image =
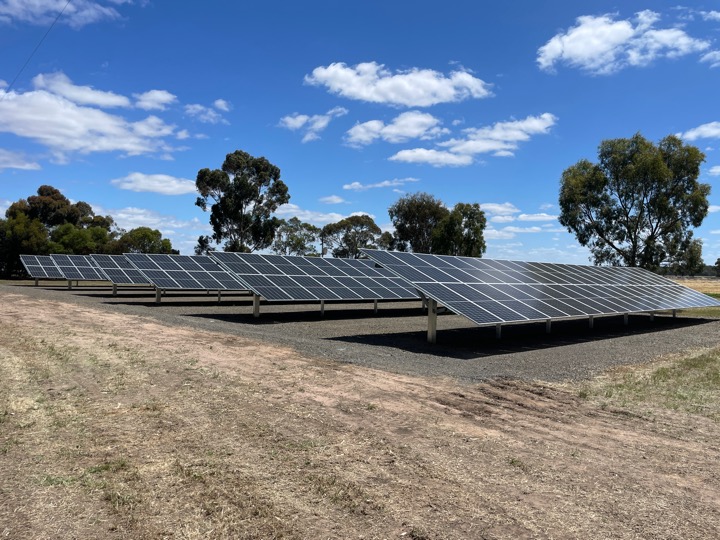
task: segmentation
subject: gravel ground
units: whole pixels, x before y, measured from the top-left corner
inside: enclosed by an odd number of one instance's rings
[[[380,302],[376,314],[372,303],[326,304],[323,316],[318,304],[261,304],[260,318],[253,318],[251,298],[241,294],[225,294],[218,305],[216,294],[170,292],[156,305],[154,290],[120,289],[116,298],[108,287],[82,285],[70,291],[64,286],[43,284],[39,287],[4,282],[0,291],[74,303],[156,319],[168,325],[180,325],[232,334],[294,348],[305,355],[362,365],[396,373],[448,377],[471,383],[493,378],[551,381],[579,380],[592,377],[614,366],[647,362],[662,356],[697,349],[715,347],[720,344],[720,320],[663,316],[631,315],[628,326],[623,325],[623,316],[596,318],[594,328],[590,330],[587,320],[554,321],[551,334],[545,334],[545,323],[504,326],[501,340],[495,338],[495,327],[478,327],[460,315],[446,314],[438,318],[437,344],[427,344],[427,317],[420,307],[420,302]]]

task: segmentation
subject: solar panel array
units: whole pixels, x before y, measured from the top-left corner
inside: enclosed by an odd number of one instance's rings
[[[65,279],[72,280],[100,281],[104,281],[107,279],[88,256],[78,255],[52,254],[50,257],[63,275]]]
[[[329,259],[314,257],[267,255],[250,253],[212,252],[211,256],[236,275],[256,294],[270,301],[363,300],[386,300],[415,299],[419,298],[417,291],[404,280],[366,261],[350,259]]]
[[[35,279],[64,279],[64,276],[54,262],[50,256],[30,255],[20,255],[21,262],[30,276]]]
[[[136,285],[147,285],[151,282],[138,270],[131,263],[124,255],[118,255],[91,254],[90,256],[94,263],[99,268],[109,281],[117,285],[125,285],[129,284]]]
[[[396,275],[405,279],[429,298],[480,325],[543,320],[572,317],[655,311],[696,307],[720,306],[720,301],[639,268],[581,266],[577,265],[509,261],[370,250],[362,250],[371,258]]]
[[[216,290],[248,290],[247,286],[209,257],[202,255],[190,256],[158,254],[123,254],[147,279],[145,283],[149,281],[159,289]]]

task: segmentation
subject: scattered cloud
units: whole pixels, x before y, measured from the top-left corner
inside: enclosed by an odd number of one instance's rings
[[[709,63],[711,68],[720,67],[720,51],[711,51],[701,57],[700,61],[705,63]]]
[[[34,170],[40,170],[41,168],[40,164],[27,158],[24,154],[9,151],[0,148],[0,173],[5,169]]]
[[[683,133],[679,134],[680,137],[688,141],[692,141],[704,138],[720,138],[720,122],[713,122],[707,123],[691,129]]]
[[[713,213],[718,212],[720,211],[720,205],[710,205],[708,209],[709,213]]]
[[[215,124],[229,124],[229,123],[218,110],[224,112],[224,109],[218,109],[217,106],[218,101],[220,101],[223,106],[227,103],[223,100],[215,100],[213,107],[207,107],[200,104],[191,104],[185,105],[184,109],[186,114],[202,123]]]
[[[80,99],[80,104],[67,97],[73,92],[64,91],[64,95],[52,93],[48,88],[24,92],[10,92],[0,89],[0,132],[11,133],[19,137],[30,139],[49,148],[56,160],[63,162],[67,160],[67,154],[74,152],[84,154],[115,151],[130,155],[152,154],[162,152],[168,154],[175,150],[163,139],[175,132],[175,127],[154,116],[137,121],[132,121],[85,104],[90,96],[98,97],[99,93],[87,92],[74,99]]]
[[[661,58],[675,58],[704,51],[710,47],[710,41],[694,38],[678,27],[658,29],[654,27],[661,18],[659,14],[650,10],[645,10],[637,13],[633,19],[616,20],[614,14],[607,14],[599,16],[581,16],[576,19],[576,25],[564,32],[557,34],[538,50],[537,63],[543,71],[553,72],[558,63],[581,69],[595,75],[608,75],[629,67],[644,67]]]
[[[5,23],[19,22],[42,26],[46,27],[53,23],[62,11],[62,16],[58,20],[58,24],[65,24],[75,29],[91,24],[100,22],[120,19],[121,15],[116,9],[105,4],[111,3],[117,5],[129,2],[117,1],[102,2],[89,0],[76,0],[69,2],[54,0],[0,0],[0,24]]]
[[[550,113],[544,113],[538,116],[529,116],[523,119],[501,122],[479,128],[470,128],[463,130],[464,137],[452,139],[438,143],[439,147],[447,150],[426,149],[420,148],[403,150],[388,158],[392,161],[423,163],[438,167],[449,166],[466,166],[472,164],[476,154],[491,153],[497,157],[508,157],[513,156],[518,147],[519,143],[529,140],[533,135],[547,134],[552,126],[556,123],[557,117]]]
[[[292,203],[286,203],[278,208],[275,213],[280,218],[288,218],[296,217],[302,221],[318,226],[324,225],[337,222],[347,217],[335,212],[327,213],[320,212],[302,209],[299,206]]]
[[[179,195],[193,193],[197,190],[194,181],[188,179],[178,178],[172,176],[161,174],[147,174],[134,172],[124,177],[111,180],[111,183],[121,189],[139,192],[149,192],[167,195]]]
[[[97,215],[112,215],[119,227],[126,230],[130,230],[139,227],[148,227],[159,230],[165,237],[184,229],[208,231],[209,228],[207,224],[201,222],[197,217],[190,220],[181,220],[174,216],[165,215],[153,210],[135,207],[128,207],[117,209],[106,209],[100,205],[92,204],[92,206]]]
[[[531,233],[548,232],[540,227],[535,226],[529,227],[506,226],[502,230],[509,233]]]
[[[720,166],[714,166],[709,169],[708,174],[711,176],[720,176]]]
[[[441,121],[429,114],[418,111],[408,111],[399,115],[386,125],[381,120],[373,120],[356,125],[347,132],[346,137],[347,143],[352,146],[361,146],[369,144],[378,139],[393,143],[400,143],[412,139],[420,139],[424,140],[436,138],[449,133],[448,129],[440,127]]]
[[[127,97],[111,92],[96,90],[89,86],[82,86],[74,85],[70,79],[62,71],[48,74],[39,74],[31,80],[35,89],[42,90],[46,90],[50,93],[67,99],[76,104],[94,106],[102,108],[124,107],[128,107],[132,104]]]
[[[515,234],[511,232],[499,230],[492,228],[488,227],[483,231],[483,235],[484,239],[489,240],[502,240],[513,239],[515,236]]]
[[[518,147],[518,143],[529,140],[532,135],[547,134],[549,130],[557,121],[557,117],[550,113],[544,113],[539,116],[529,116],[521,120],[515,120],[503,122],[498,122],[492,125],[479,128],[471,128],[464,130],[465,139],[454,139],[441,143],[440,146],[448,148],[452,152],[457,154],[472,155],[483,153],[492,153],[496,156],[512,156]]]
[[[520,221],[556,221],[559,217],[556,215],[552,215],[545,213],[526,214],[522,213],[516,218]]]
[[[227,101],[223,99],[217,99],[213,102],[213,106],[217,109],[224,112],[229,112],[232,108],[231,104]]]
[[[363,184],[359,182],[352,182],[352,183],[343,185],[343,190],[360,191],[365,191],[371,189],[403,186],[408,183],[418,182],[419,180],[415,178],[409,177],[400,179],[386,180],[381,182],[370,184]]]
[[[305,133],[302,140],[303,143],[312,141],[320,138],[319,133],[326,129],[332,119],[346,115],[349,111],[342,107],[336,107],[321,115],[307,115],[296,113],[282,117],[278,125],[292,131],[303,130]]]
[[[541,205],[540,205],[539,209],[542,210],[549,210],[555,208],[555,205],[551,203],[545,203]]]
[[[509,202],[503,203],[482,203],[480,206],[485,213],[490,216],[512,216],[517,213],[520,213],[520,210],[513,204]]]
[[[720,22],[720,11],[701,11],[700,14],[704,20],[709,21]]]
[[[6,214],[5,213],[12,203],[8,200],[4,199],[0,199],[0,216],[4,216]]]
[[[381,64],[370,62],[349,66],[341,62],[315,68],[311,74],[305,77],[305,83],[313,85],[326,87],[329,92],[351,99],[397,106],[426,107],[441,103],[456,102],[471,98],[485,98],[491,96],[489,85],[466,70],[452,71],[448,77],[434,70],[414,68],[394,73]]]
[[[167,106],[177,101],[177,97],[168,91],[162,90],[151,90],[143,93],[132,95],[137,99],[135,106],[144,110],[165,110]]]
[[[390,157],[389,160],[401,162],[427,164],[437,167],[454,166],[466,166],[471,164],[473,160],[471,156],[454,154],[450,152],[431,149],[416,148],[414,149],[402,150]]]
[[[347,201],[341,197],[336,195],[330,195],[332,196],[328,196],[320,198],[319,201],[326,204],[337,204],[345,203],[349,202]]]

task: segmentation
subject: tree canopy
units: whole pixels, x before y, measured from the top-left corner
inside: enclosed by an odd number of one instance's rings
[[[481,257],[486,249],[483,233],[486,226],[486,217],[479,204],[459,203],[436,225],[432,232],[432,253],[437,254],[473,257]]]
[[[287,187],[280,177],[280,169],[263,157],[256,158],[245,152],[239,150],[227,155],[221,169],[212,170],[205,168],[198,171],[196,182],[197,189],[200,195],[195,204],[207,212],[210,201],[210,221],[213,231],[212,239],[218,244],[225,242],[224,247],[225,251],[253,251],[269,247],[272,243],[280,220],[272,215],[279,206],[288,202],[290,198]]]
[[[274,253],[281,255],[310,256],[314,256],[318,255],[317,251],[313,243],[317,241],[321,232],[321,229],[311,224],[302,222],[299,218],[295,217],[286,220],[281,220],[276,231],[274,241],[271,248]]]
[[[395,235],[397,242],[408,245],[413,252],[420,253],[432,253],[433,231],[438,224],[449,215],[449,211],[442,201],[426,193],[420,192],[402,197],[389,208],[388,212],[395,229]]]
[[[672,135],[664,138],[656,145],[638,134],[628,139],[614,139],[602,141],[598,150],[598,164],[582,159],[562,173],[559,201],[561,211],[559,222],[575,234],[580,244],[590,248],[595,264],[638,266],[655,271],[661,264],[676,259],[679,253],[690,248],[693,241],[691,227],[699,226],[708,213],[710,186],[697,181],[705,155],[696,147],[684,144],[680,139]]]
[[[377,243],[382,231],[370,216],[364,214],[351,216],[336,223],[326,225],[322,230],[323,243],[331,250],[334,257],[343,258],[358,258],[362,256],[361,248],[373,249],[377,248]]]
[[[0,219],[0,275],[7,278],[25,274],[19,258],[20,254],[39,255],[54,253],[75,254],[141,252],[173,253],[170,240],[162,238],[160,231],[142,227],[126,231],[118,228],[111,216],[96,215],[90,205],[82,201],[74,204],[53,186],[44,185],[37,189],[37,194],[15,202],[6,210],[5,219]]]

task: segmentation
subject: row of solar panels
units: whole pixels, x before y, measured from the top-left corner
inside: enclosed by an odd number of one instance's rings
[[[246,290],[271,301],[361,300],[418,298],[421,294],[480,325],[547,320],[562,318],[720,306],[717,300],[643,269],[525,262],[367,250],[363,250],[370,260],[309,258],[271,255],[216,252],[209,256],[185,256],[130,254],[122,256],[101,255],[81,256],[55,255],[48,257],[23,256],[23,263],[33,277],[61,277],[67,279],[100,279],[92,272],[102,273],[115,284],[150,283],[159,289]],[[49,263],[62,275],[53,275]]]
[[[208,256],[200,255],[190,256],[155,254],[94,255],[60,255],[40,256],[22,255],[21,259],[30,276],[37,279],[54,278],[72,280],[107,280],[117,285],[154,285],[157,289],[208,290],[248,290],[270,301],[367,300],[417,299],[420,295],[404,279],[397,277],[367,260],[310,258],[267,255],[228,253],[223,252]]]

